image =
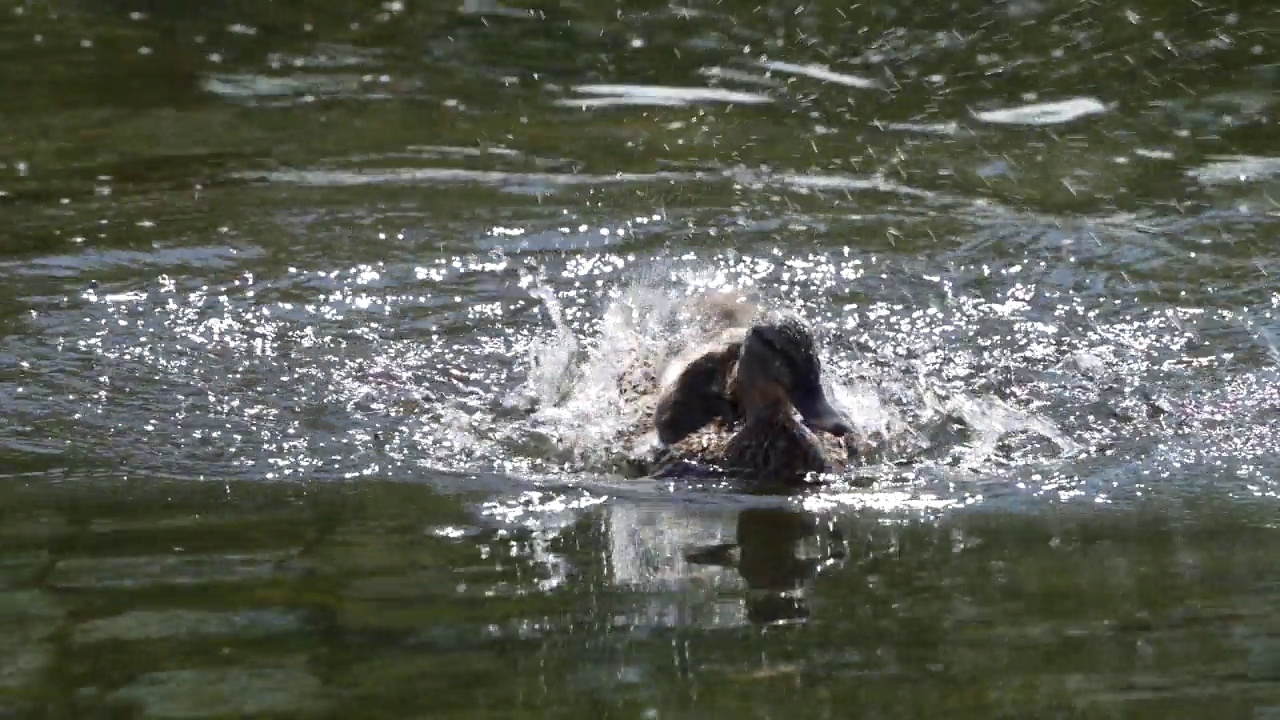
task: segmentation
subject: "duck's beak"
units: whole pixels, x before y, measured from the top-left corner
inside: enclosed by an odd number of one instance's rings
[[[822,431],[838,437],[844,436],[852,432],[851,426],[841,413],[830,405],[821,389],[815,389],[809,392],[799,393],[793,398],[793,402],[803,418],[807,426],[814,430]]]

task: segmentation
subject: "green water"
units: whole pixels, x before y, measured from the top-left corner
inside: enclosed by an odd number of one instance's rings
[[[0,0],[0,718],[899,718],[1280,718],[1280,485],[1276,231],[1280,226],[1280,11],[1267,2],[923,2],[498,4],[493,2],[98,3]],[[628,480],[614,473],[621,412],[601,390],[633,337],[611,320],[620,307],[658,318],[686,287],[746,287],[816,326],[835,399],[856,426],[889,434],[885,455],[826,485],[779,496],[728,483]]]
[[[651,502],[589,511],[553,533],[517,536],[476,528],[458,501],[413,484],[373,482],[345,488],[136,484],[108,489],[5,489],[5,700],[36,715],[67,717],[190,716],[350,716],[749,717],[797,712],[820,717],[848,717],[850,712],[896,716],[1182,716],[1266,717],[1280,679],[1274,514],[1197,501],[1179,509],[1140,507],[1121,512],[1074,508],[1032,517],[980,512],[886,523],[880,513],[850,514],[835,523],[780,508],[689,508]],[[650,554],[693,530],[706,542],[685,547],[693,561]],[[738,549],[715,548],[717,537],[736,537]],[[572,577],[556,577],[562,565],[573,565]]]

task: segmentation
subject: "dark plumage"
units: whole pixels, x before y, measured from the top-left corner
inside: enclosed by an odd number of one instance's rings
[[[690,361],[660,396],[653,422],[662,446],[657,451],[652,471],[661,477],[682,474],[693,468],[709,469],[776,482],[793,483],[803,481],[809,473],[842,471],[849,465],[852,447],[844,438],[852,431],[845,419],[828,403],[821,385],[821,367],[812,333],[797,319],[751,325],[741,340],[726,342]]]

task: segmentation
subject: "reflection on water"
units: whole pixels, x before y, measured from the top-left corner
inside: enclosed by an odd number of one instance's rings
[[[638,625],[731,627],[747,623],[773,623],[804,619],[809,615],[806,588],[821,569],[839,562],[844,550],[837,536],[820,547],[815,517],[787,508],[748,508],[709,517],[670,508],[654,509],[613,506],[607,512],[609,581],[622,588],[645,593],[645,608],[638,614],[628,616],[628,622]],[[683,595],[678,604],[669,597]]]
[[[0,0],[0,581],[0,717],[938,717],[1276,717],[1280,712],[1276,385],[1277,69],[1275,8],[1265,2],[1082,4],[1074,0],[817,3],[314,2],[303,4],[92,3]],[[796,495],[765,495],[727,482],[622,480],[618,467],[644,417],[618,394],[618,378],[640,358],[662,358],[688,338],[687,295],[728,290],[807,318],[819,333],[831,397],[877,445],[861,468]]]
[[[1031,712],[1133,713],[1154,717],[1227,707],[1246,714],[1277,696],[1274,562],[1277,536],[1273,512],[1211,499],[1104,512],[1076,503],[1044,515],[974,511],[927,515],[907,512],[811,513],[786,500],[734,507],[719,502],[621,502],[595,506],[550,534],[535,523],[476,524],[465,503],[419,484],[367,482],[356,488],[293,488],[255,483],[5,490],[4,697],[16,709],[50,701],[81,717],[135,710],[149,717],[219,716],[228,714],[471,713],[489,702],[521,712],[592,713],[603,704],[669,713],[701,705],[738,713],[753,705],[827,714],[854,702],[870,710],[914,715],[944,703],[976,716],[1016,708]],[[527,510],[557,514],[557,492]]]

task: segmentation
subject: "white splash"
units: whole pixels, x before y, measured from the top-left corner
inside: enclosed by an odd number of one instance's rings
[[[552,338],[534,345],[530,359],[531,373],[522,393],[537,407],[531,421],[582,462],[610,466],[656,440],[646,422],[653,411],[662,373],[686,351],[705,343],[739,317],[728,318],[722,313],[730,294],[705,292],[705,283],[692,283],[664,288],[641,281],[616,293],[602,313],[597,334],[586,342],[585,352],[566,350],[578,342],[559,320],[556,300],[547,293],[541,295],[556,326]],[[743,315],[752,307],[740,294],[732,302],[742,301]]]

